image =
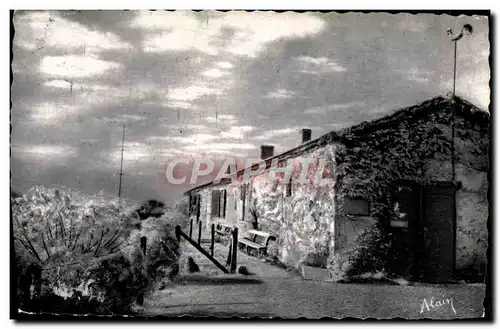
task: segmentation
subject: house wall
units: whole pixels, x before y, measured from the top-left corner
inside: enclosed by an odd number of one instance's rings
[[[297,267],[303,264],[322,267],[326,267],[329,256],[333,255],[335,228],[335,153],[336,149],[343,146],[336,144],[331,144],[289,160],[298,163],[302,163],[306,157],[312,163],[320,158],[325,158],[325,178],[319,183],[313,182],[316,172],[317,162],[309,167],[310,171],[308,175],[309,183],[303,184],[296,182],[303,167],[297,165],[292,184],[292,196],[286,196],[286,184],[274,173],[269,172],[253,177],[247,182],[249,186],[246,195],[244,221],[243,217],[243,202],[241,198],[241,183],[237,182],[226,185],[203,189],[199,192],[201,196],[201,217],[206,223],[205,227],[209,227],[211,223],[220,221],[238,226],[240,236],[244,235],[247,230],[252,229],[253,211],[257,216],[258,229],[271,233],[278,239],[274,242],[270,242],[268,253],[270,257],[274,257],[287,266]],[[227,202],[226,219],[211,217],[211,192],[216,189],[227,189]]]
[[[479,269],[486,264],[486,254],[488,234],[487,225],[489,211],[488,196],[488,181],[487,172],[489,164],[489,159],[487,150],[489,140],[485,129],[477,126],[466,126],[463,119],[458,117],[455,134],[456,161],[455,170],[455,180],[461,183],[461,187],[456,192],[456,269],[460,270],[470,266]],[[440,181],[452,181],[452,168],[451,161],[435,160],[426,161],[425,179]],[[451,136],[451,128],[440,125],[440,129]]]
[[[258,215],[259,229],[273,233],[277,238],[276,243],[270,247],[269,254],[288,266],[297,267],[303,264],[325,268],[329,257],[333,254],[335,226],[335,155],[336,149],[343,146],[332,144],[289,160],[301,164],[307,158],[310,162],[322,158],[326,159],[325,175],[321,182],[297,183],[298,176],[303,167],[297,164],[296,173],[292,177],[292,196],[286,196],[286,184],[273,176],[267,177],[258,176],[252,179],[252,206]],[[317,173],[312,164],[308,178],[313,179]]]
[[[360,144],[356,144],[356,148],[361,149],[360,156],[353,156],[347,161],[352,170],[340,178],[343,192],[347,193],[369,191],[365,198],[374,201],[378,198],[384,202],[384,193],[389,193],[388,187],[377,196],[371,187],[387,183],[396,182],[400,180],[411,180],[424,184],[433,181],[452,182],[451,155],[449,146],[439,146],[438,137],[451,142],[451,131],[448,113],[445,108],[441,111],[429,111],[430,115],[422,115],[418,118],[408,119],[403,118],[391,128],[379,129],[364,137]],[[455,136],[456,176],[455,180],[461,183],[461,187],[456,194],[456,270],[472,266],[477,272],[486,262],[488,203],[488,181],[487,174],[489,161],[488,150],[489,136],[487,124],[457,116],[455,123]],[[369,216],[347,216],[342,206],[342,198],[336,201],[338,208],[337,214],[336,263],[332,264],[333,275],[343,276],[351,264],[344,264],[342,257],[355,250],[362,232],[372,230],[376,220]],[[427,136],[419,141],[407,136],[424,136],[423,130]],[[369,142],[374,140],[387,141],[379,146]],[[354,166],[362,161],[367,161],[360,166]],[[429,150],[436,149],[430,154],[424,154]],[[401,137],[406,135],[406,141]],[[423,148],[421,143],[427,143]],[[368,147],[370,151],[364,151]]]

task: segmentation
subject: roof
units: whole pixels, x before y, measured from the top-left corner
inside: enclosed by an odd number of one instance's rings
[[[269,158],[265,159],[267,170],[274,159],[284,160],[296,157],[308,151],[312,151],[329,144],[333,142],[339,142],[348,145],[351,143],[352,135],[357,136],[364,135],[378,129],[389,127],[401,121],[402,118],[414,118],[433,111],[446,108],[450,108],[454,101],[451,97],[438,96],[415,105],[397,110],[393,113],[372,121],[366,121],[356,125],[336,131],[332,131],[321,136],[314,140],[309,141],[287,151]],[[459,97],[455,97],[456,113],[472,121],[478,121],[482,123],[489,123],[489,113],[481,109],[469,102]],[[210,187],[228,184],[232,180],[228,179],[223,179],[217,183],[213,181],[197,186],[185,192],[184,195]],[[238,170],[237,175],[242,174],[247,168]],[[259,164],[254,164],[251,168]]]

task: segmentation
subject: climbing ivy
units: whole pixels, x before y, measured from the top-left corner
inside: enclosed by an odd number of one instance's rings
[[[399,181],[410,180],[422,184],[428,183],[424,177],[426,160],[433,159],[451,161],[451,136],[449,126],[451,119],[451,101],[441,98],[437,98],[420,106],[401,111],[393,117],[361,125],[343,131],[341,135],[347,147],[335,154],[337,165],[337,206],[341,210],[344,197],[361,198],[370,202],[372,207],[371,212],[377,223],[372,233],[366,232],[359,237],[356,250],[346,255],[351,266],[349,273],[356,274],[365,271],[376,271],[383,267],[389,271],[395,257],[394,253],[378,251],[373,249],[390,246],[391,238],[389,227],[390,220],[398,218],[393,206],[393,189]],[[474,116],[473,124],[462,119],[456,130],[463,135],[465,129],[473,129],[476,123],[484,119],[484,114]],[[406,257],[403,252],[398,254],[402,259]],[[459,110],[465,111],[461,103]],[[461,154],[454,154],[459,159]]]

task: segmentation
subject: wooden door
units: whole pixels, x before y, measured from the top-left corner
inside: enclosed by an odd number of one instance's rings
[[[422,234],[423,242],[422,269],[424,280],[430,282],[445,282],[452,279],[455,263],[455,187],[435,187],[424,187],[422,190]]]

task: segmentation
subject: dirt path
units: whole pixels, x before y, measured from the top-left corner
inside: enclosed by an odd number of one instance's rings
[[[393,318],[398,317],[414,319],[425,317],[436,319],[447,319],[480,317],[483,313],[482,303],[484,296],[484,287],[478,285],[412,286],[340,284],[292,279],[259,280],[259,278],[224,278],[228,275],[212,278],[201,276],[187,279],[183,285],[176,285],[155,293],[146,300],[141,314],[147,316],[177,316],[185,314],[196,316],[205,316],[280,317],[291,318],[304,317],[309,318],[330,317]],[[453,305],[444,303],[441,307],[430,307],[432,297],[434,306],[440,300],[452,299]],[[429,310],[425,307],[424,298],[429,306]]]
[[[405,286],[373,284],[340,284],[318,281],[305,281],[293,273],[266,263],[240,252],[238,265],[245,264],[254,275],[224,274],[209,261],[199,257],[194,249],[183,246],[185,261],[189,255],[194,256],[202,272],[195,274],[181,273],[180,277],[164,289],[153,292],[146,299],[142,308],[135,310],[142,316],[174,316],[189,315],[193,316],[244,317],[274,317],[295,318],[302,317],[311,318],[330,317],[341,318],[345,317],[368,318],[401,318],[416,319],[425,317],[435,319],[470,318],[483,316],[484,285],[427,285]],[[226,260],[228,249],[221,245],[216,245],[215,254],[219,260]]]

